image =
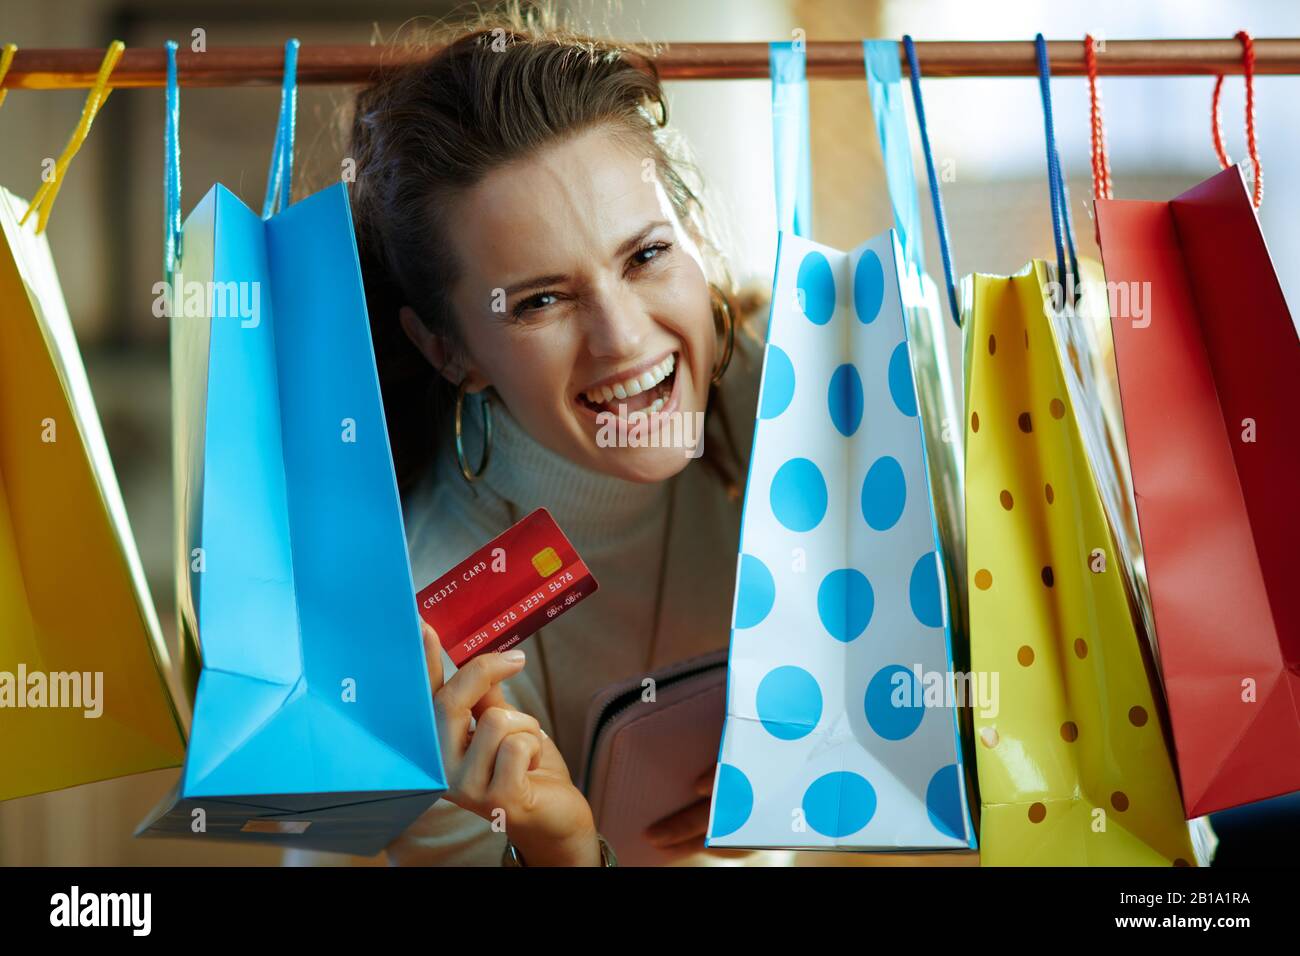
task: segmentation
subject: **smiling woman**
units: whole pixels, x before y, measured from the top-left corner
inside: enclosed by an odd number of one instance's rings
[[[417,586],[434,580],[510,524],[537,507],[547,507],[600,582],[600,592],[538,634],[526,651],[482,655],[449,676],[436,635],[425,633],[431,683],[450,791],[388,851],[395,863],[496,864],[509,844],[527,864],[597,864],[603,855],[592,811],[571,778],[585,752],[588,702],[605,688],[728,644],[741,497],[756,404],[762,344],[739,306],[685,161],[666,125],[666,101],[651,61],[635,48],[561,31],[545,14],[513,9],[435,36],[430,58],[387,73],[357,97],[351,148],[357,170],[352,199],[387,420],[406,511],[408,542]],[[712,764],[661,770],[683,802],[644,834],[668,859],[702,852]],[[641,428],[670,441],[617,440]],[[703,437],[703,451],[683,451],[679,436]],[[715,752],[718,726],[700,726]]]
[[[734,291],[679,143],[666,126],[667,105],[652,63],[640,50],[560,30],[543,7],[522,15],[512,6],[462,28],[436,30],[427,41],[442,50],[427,61],[389,73],[357,97],[350,153],[358,164],[352,195],[358,233],[399,481],[406,488],[420,477],[452,424],[452,409],[489,387],[534,438],[565,457],[635,480],[659,480],[671,473],[642,455],[619,456],[596,450],[594,421],[584,416],[583,392],[609,384],[613,398],[635,398],[626,384],[670,356],[685,365],[678,409],[700,410],[720,397],[710,392],[721,351],[736,336]],[[710,468],[732,485],[740,475],[730,435],[724,446],[704,456]],[[628,413],[654,401],[628,402]]]
[[[682,462],[667,449],[614,451],[596,443],[597,415],[604,410],[628,416],[663,401],[655,413],[704,411],[718,353],[706,265],[657,176],[642,176],[646,143],[639,148],[610,120],[596,120],[588,129],[556,134],[556,139],[490,170],[475,184],[447,197],[443,221],[455,224],[444,245],[455,275],[446,295],[451,322],[424,321],[440,304],[404,305],[399,312],[403,330],[440,376],[475,395],[490,386],[527,432],[551,450],[589,468],[636,481],[659,481],[679,470]],[[599,404],[588,395],[599,389]]]

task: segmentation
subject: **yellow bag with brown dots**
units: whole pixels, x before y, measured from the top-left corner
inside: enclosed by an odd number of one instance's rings
[[[949,270],[950,298],[963,314],[967,547],[971,681],[992,690],[971,706],[979,793],[981,862],[986,865],[1194,865],[1208,859],[1214,844],[1207,825],[1185,823],[1164,722],[1145,615],[1140,552],[1110,343],[1104,278],[1098,263],[1078,261],[1053,132],[1046,43],[1040,33],[1036,41],[1057,262],[1033,261],[1015,276],[967,276],[959,298]],[[937,217],[942,219],[936,181],[931,177]]]
[[[1061,356],[1078,354],[1057,336],[1045,304],[1058,272],[1040,259],[1013,277],[976,275],[966,279],[966,460],[971,653],[973,671],[998,676],[994,706],[974,710],[981,815],[982,862],[988,865],[1192,865],[1196,861],[1157,704],[1154,675],[1103,499]],[[1087,263],[1084,289],[1095,289],[1101,267]],[[1069,310],[1060,321],[1079,321]],[[1098,560],[1098,549],[1113,560]]]

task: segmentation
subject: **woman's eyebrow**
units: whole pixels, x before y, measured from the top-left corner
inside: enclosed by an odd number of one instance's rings
[[[613,258],[620,258],[633,250],[640,245],[656,230],[663,227],[672,225],[668,220],[657,220],[647,224],[638,232],[624,241],[614,252]]]
[[[562,274],[551,274],[531,278],[506,287],[505,292],[507,296],[526,290],[561,284],[568,280],[569,276]]]
[[[570,279],[566,274],[550,274],[535,277],[513,284],[505,288],[505,294],[509,296],[527,290],[562,284]],[[645,241],[656,229],[673,225],[667,220],[656,220],[645,225],[637,233],[625,240],[614,252],[613,258],[620,258],[630,252]]]

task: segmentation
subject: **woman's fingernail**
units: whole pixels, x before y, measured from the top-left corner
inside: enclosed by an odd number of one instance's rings
[[[525,652],[521,649],[512,649],[500,654],[505,661],[512,663],[520,663],[524,661],[526,657]]]

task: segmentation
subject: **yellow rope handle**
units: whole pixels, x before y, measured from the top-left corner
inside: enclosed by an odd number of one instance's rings
[[[8,90],[4,89],[2,84],[11,66],[17,47],[15,44],[9,43],[4,45],[2,51],[0,51],[0,106],[4,103]]]
[[[43,183],[20,220],[20,225],[25,224],[31,213],[39,208],[36,233],[43,233],[68,167],[83,143],[96,116],[111,92],[108,82],[109,77],[125,50],[125,43],[116,39],[108,48],[94,84],[89,93],[78,124],[62,154],[56,162],[53,178]]]

